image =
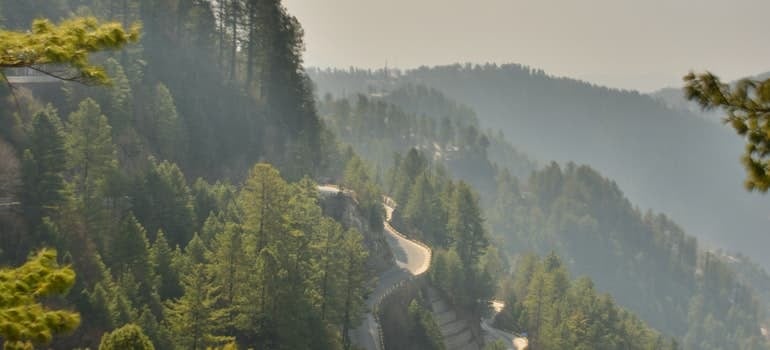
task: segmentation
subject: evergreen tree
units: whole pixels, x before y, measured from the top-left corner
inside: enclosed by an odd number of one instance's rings
[[[742,158],[747,174],[745,185],[748,190],[753,191],[767,192],[770,188],[770,78],[762,81],[747,79],[742,80],[733,86],[723,83],[717,77],[710,73],[698,74],[691,73],[684,77],[686,83],[685,92],[686,97],[699,103],[703,108],[710,109],[723,108],[728,114],[724,121],[730,124],[740,136],[746,139],[746,149]]]
[[[206,264],[206,257],[209,253],[209,249],[200,237],[196,233],[184,249],[184,254],[180,260],[180,262],[183,266],[183,274],[186,273],[198,265]]]
[[[99,350],[154,350],[155,348],[147,336],[143,333],[141,328],[133,324],[128,324],[111,332],[105,333],[102,337],[101,342],[99,346]]]
[[[44,216],[53,216],[56,208],[64,199],[63,191],[64,185],[62,174],[65,169],[66,155],[63,134],[61,130],[61,123],[55,111],[50,107],[36,114],[33,120],[32,129],[30,137],[30,148],[25,150],[22,162],[22,175],[23,179],[22,200],[25,216],[32,227],[36,227]]]
[[[367,219],[369,226],[377,230],[382,229],[383,209],[380,196],[381,192],[373,181],[371,174],[365,163],[357,156],[353,156],[348,162],[345,168],[343,182],[346,187],[354,191],[361,212]]]
[[[188,274],[182,276],[182,283],[184,292],[181,298],[168,302],[166,306],[165,316],[171,330],[173,341],[179,349],[201,350],[205,349],[216,342],[214,336],[216,329],[220,327],[220,316],[215,308],[219,295],[219,290],[214,286],[203,265],[195,263]]]
[[[85,321],[92,324],[110,329],[114,326],[113,321],[115,317],[111,308],[111,304],[110,297],[101,282],[97,282],[92,291],[88,294],[89,302],[89,308],[88,317]]]
[[[171,93],[165,85],[159,83],[156,87],[151,106],[150,126],[148,132],[153,137],[150,141],[156,148],[161,159],[181,161],[186,149],[186,139],[183,134],[184,128],[181,117],[178,113]]]
[[[287,218],[285,213],[289,211],[289,202],[290,196],[288,184],[281,178],[279,172],[269,164],[258,164],[253,167],[241,193],[239,200],[243,213],[246,232],[256,237],[256,253],[259,254],[273,243],[274,238],[286,233],[288,226]]]
[[[75,174],[75,182],[77,191],[82,194],[82,199],[85,203],[87,212],[93,210],[93,198],[106,177],[117,167],[115,146],[112,141],[111,130],[106,117],[102,114],[99,105],[93,100],[89,98],[81,102],[77,111],[71,114],[67,126],[68,131],[66,140],[66,144],[69,155],[68,164]]]
[[[246,293],[247,285],[246,286],[248,268],[246,251],[240,226],[228,223],[225,229],[215,235],[211,243],[211,249],[207,255],[207,271],[213,278],[212,282],[220,288],[221,294],[219,309],[223,315],[221,328],[231,330],[236,327],[236,318],[239,313],[238,309],[243,303],[242,296]]]
[[[316,251],[317,277],[320,316],[322,320],[330,319],[335,320],[340,320],[340,299],[339,281],[341,274],[339,267],[344,258],[341,254],[341,249],[339,249],[343,236],[343,230],[341,225],[328,218],[322,218],[319,227],[319,238],[312,247]]]
[[[179,167],[175,164],[167,161],[158,163],[154,162],[142,180],[141,189],[134,200],[134,211],[137,217],[151,233],[156,233],[160,229],[167,234],[167,238],[172,246],[182,246],[188,242],[192,236],[196,222],[193,199],[185,178]]]
[[[172,299],[181,296],[182,292],[179,280],[179,272],[176,267],[174,261],[178,259],[178,251],[172,250],[168,243],[162,230],[158,233],[150,251],[150,257],[154,271],[156,271],[158,281],[156,287],[161,299]]]
[[[402,216],[411,223],[424,234],[427,240],[440,246],[444,246],[447,242],[442,225],[446,222],[446,215],[442,212],[442,208],[439,195],[434,190],[427,173],[423,173],[417,178],[407,201]]]
[[[67,76],[59,76],[54,72],[46,72],[62,79],[93,83],[108,83],[109,79],[103,69],[89,62],[89,54],[99,51],[117,49],[131,42],[137,41],[139,37],[139,25],[134,26],[127,33],[119,23],[100,23],[94,18],[88,18],[76,17],[56,25],[45,19],[38,19],[34,21],[30,32],[17,32],[0,30],[0,52],[10,53],[0,57],[0,68],[25,67],[32,67],[61,64],[70,66],[76,70],[75,74]],[[0,74],[4,78],[4,74]]]
[[[134,98],[132,88],[122,65],[114,59],[110,58],[105,63],[105,69],[111,80],[111,85],[107,92],[109,101],[104,110],[109,119],[109,124],[115,128],[113,135],[127,127],[132,125],[133,121],[133,108]]]
[[[344,240],[342,243],[342,254],[344,261],[342,268],[342,277],[341,277],[343,300],[342,307],[342,326],[343,344],[345,349],[349,349],[351,345],[350,340],[348,335],[351,330],[360,323],[360,318],[366,306],[365,301],[366,290],[364,289],[366,278],[365,262],[368,254],[363,244],[363,238],[360,232],[353,229],[346,231]]]
[[[4,349],[32,349],[36,343],[42,345],[51,342],[54,334],[69,332],[77,328],[80,322],[80,315],[74,312],[51,310],[41,304],[37,299],[66,293],[74,284],[75,274],[73,270],[68,267],[60,267],[56,260],[56,252],[52,250],[41,250],[23,265],[17,268],[8,268],[0,270],[0,335],[4,339]]]
[[[454,248],[457,252],[463,264],[464,268],[471,270],[475,268],[477,263],[487,244],[486,234],[484,229],[478,200],[468,185],[461,181],[454,192],[452,198],[448,220],[447,230],[454,243]]]
[[[146,236],[146,231],[133,215],[131,213],[122,220],[119,231],[109,245],[110,246],[108,257],[109,265],[114,267],[114,273],[118,276],[124,273],[131,273],[138,282],[148,284],[152,282],[152,268],[150,258],[149,244]],[[144,285],[143,288],[151,288],[151,285]]]
[[[296,145],[292,147],[304,152],[291,152],[286,155],[295,156],[285,160],[289,164],[297,164],[291,168],[297,167],[311,171],[315,170],[317,161],[320,157],[320,122],[316,113],[311,83],[303,70],[301,52],[304,46],[302,38],[303,32],[298,20],[289,14],[279,0],[261,1],[256,10],[260,20],[258,27],[263,31],[253,38],[261,48],[262,57],[257,61],[261,63],[260,96],[266,106],[268,117],[282,125],[286,125],[288,140]],[[279,137],[270,139],[276,144],[282,144],[281,135],[275,135]],[[296,179],[303,175],[290,172],[289,177]]]

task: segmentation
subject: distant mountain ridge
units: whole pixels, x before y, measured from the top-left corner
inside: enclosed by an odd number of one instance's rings
[[[632,91],[610,89],[571,79],[552,77],[542,71],[519,65],[459,65],[427,67],[407,71],[329,70],[310,69],[309,73],[321,95],[328,93],[339,96],[362,92],[388,91],[402,83],[425,84],[474,109],[483,126],[501,130],[516,148],[544,163],[550,160],[588,164],[615,180],[632,201],[644,207],[667,213],[700,239],[732,251],[741,251],[768,267],[770,259],[762,247],[770,245],[767,228],[770,223],[770,197],[747,193],[742,189],[743,171],[739,161],[743,143],[731,130],[717,123],[707,121],[691,112],[669,108],[651,96]]]

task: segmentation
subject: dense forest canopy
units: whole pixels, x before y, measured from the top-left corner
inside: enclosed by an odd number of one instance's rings
[[[763,248],[770,243],[766,229],[769,224],[767,210],[769,198],[750,194],[740,190],[745,177],[740,165],[743,143],[724,127],[687,111],[669,109],[657,100],[637,92],[610,89],[571,79],[551,76],[540,70],[513,64],[458,65],[426,67],[410,70],[332,70],[310,69],[309,73],[318,86],[319,96],[328,93],[339,96],[373,92],[380,93],[392,91],[404,84],[424,84],[473,109],[483,128],[502,130],[507,140],[522,152],[543,163],[553,160],[590,165],[618,183],[625,193],[638,205],[667,213],[694,235],[708,244],[746,253],[768,269],[770,262]]]
[[[472,110],[429,88],[406,85],[394,88],[393,93],[377,93],[339,99],[327,96],[320,105],[321,116],[335,133],[384,170],[384,189],[403,205],[393,215],[423,240],[437,246],[451,247],[451,231],[446,222],[451,195],[443,178],[456,176],[473,185],[478,191],[486,227],[495,247],[482,259],[480,269],[489,273],[502,286],[500,269],[521,254],[533,252],[543,255],[556,252],[574,275],[590,277],[598,290],[611,293],[617,301],[664,334],[676,336],[685,349],[702,349],[707,343],[736,348],[762,348],[761,333],[756,325],[764,322],[765,310],[751,286],[761,287],[762,272],[747,270],[740,276],[730,269],[726,259],[708,252],[668,216],[638,209],[625,196],[618,185],[587,166],[549,164],[539,169],[526,157],[520,155],[504,138],[498,140],[494,132],[477,130],[478,121]],[[437,253],[433,274],[441,276],[434,280],[452,296],[459,286],[441,275],[443,270],[452,271],[451,262],[460,260],[458,255]],[[493,158],[495,148],[503,149],[509,158]],[[703,331],[704,326],[723,335],[715,338],[716,333]],[[389,158],[385,155],[395,152],[397,156]],[[428,127],[438,121],[439,128]]]
[[[324,216],[313,177],[328,176],[341,179],[349,155],[342,152],[316,115],[311,86],[301,66],[302,28],[278,1],[94,1],[0,2],[4,19],[3,44],[33,50],[39,36],[73,50],[21,63],[44,67],[48,63],[68,64],[85,78],[110,84],[97,87],[71,83],[3,86],[0,114],[0,167],[2,174],[0,221],[2,264],[20,265],[30,253],[45,247],[56,248],[67,270],[54,270],[55,284],[42,274],[37,277],[58,292],[69,292],[54,303],[66,311],[47,311],[30,299],[18,299],[61,321],[45,321],[52,331],[41,328],[32,314],[28,325],[36,330],[2,334],[5,346],[50,343],[54,347],[193,349],[228,346],[285,348],[348,348],[348,330],[360,323],[371,274],[363,233]],[[12,331],[20,319],[11,316],[16,304],[2,304],[3,321]],[[113,48],[138,39],[138,25],[128,34],[116,29],[142,23],[141,39],[120,51],[92,52]],[[371,222],[382,221],[376,203],[370,205]],[[22,277],[36,259],[12,273]],[[55,268],[49,253],[41,253],[46,265]],[[18,34],[33,24],[33,34]],[[37,296],[52,294],[43,289]],[[359,186],[372,186],[367,179]]]
[[[0,67],[3,77],[29,73],[15,68],[26,67],[61,79],[31,84],[4,79],[0,89],[0,297],[0,341],[6,349],[57,348],[126,349],[352,349],[362,346],[358,327],[374,339],[380,335],[381,299],[373,298],[378,289],[415,291],[417,296],[387,305],[399,305],[409,338],[430,349],[448,348],[427,291],[435,295],[476,334],[492,299],[504,299],[506,306],[493,323],[502,330],[528,333],[531,349],[768,349],[762,330],[770,303],[768,273],[747,257],[709,251],[674,221],[681,216],[689,229],[692,202],[726,208],[716,219],[734,215],[736,229],[754,232],[758,210],[721,186],[736,174],[728,170],[705,171],[708,160],[722,165],[731,154],[722,132],[689,114],[664,109],[653,99],[631,92],[604,89],[517,66],[447,66],[406,71],[306,71],[303,65],[303,28],[279,0],[0,0]],[[380,282],[400,272],[400,254],[385,237],[397,237],[425,249],[427,272],[384,285]],[[630,199],[673,215],[639,210]],[[704,147],[703,136],[724,148]]]

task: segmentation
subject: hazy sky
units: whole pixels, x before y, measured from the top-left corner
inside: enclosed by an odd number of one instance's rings
[[[380,68],[386,65],[403,68],[461,62],[521,63],[542,69],[551,74],[578,78],[610,86],[648,91],[667,86],[680,85],[680,78],[690,70],[709,69],[722,77],[731,79],[770,70],[770,0],[284,0],[285,7],[303,23],[307,49],[305,57],[307,66]]]

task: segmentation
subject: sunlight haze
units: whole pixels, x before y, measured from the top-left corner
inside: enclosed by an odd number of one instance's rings
[[[692,69],[700,70],[708,68],[728,80],[770,70],[770,47],[767,43],[766,14],[770,12],[770,1],[760,0],[652,0],[648,1],[606,0],[571,1],[561,0],[499,0],[467,1],[451,0],[389,1],[355,0],[322,1],[312,0],[286,0],[285,5],[301,22],[306,34],[306,65],[322,67],[355,67],[377,68],[385,66],[407,68],[464,62],[520,63],[543,69],[550,74],[571,77],[613,87],[651,91],[664,87],[680,85],[681,77]]]

